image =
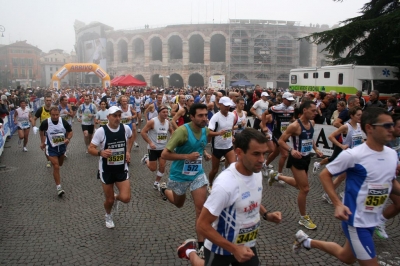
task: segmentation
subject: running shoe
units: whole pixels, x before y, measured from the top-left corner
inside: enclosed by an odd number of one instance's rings
[[[51,165],[50,161],[47,161],[46,167],[49,168],[51,167]]]
[[[134,144],[135,147],[139,147],[138,143],[135,141]]]
[[[212,186],[210,185],[208,185],[207,188],[208,193],[211,194],[212,188]]]
[[[269,170],[267,166],[264,164],[263,164],[261,172],[262,172],[262,176],[265,178],[269,177],[268,176],[268,170]]]
[[[389,237],[385,230],[385,223],[383,223],[375,227],[375,232],[378,236],[379,237],[382,239],[388,239]]]
[[[21,148],[22,146],[21,147],[22,142],[22,139],[18,139],[18,147]]]
[[[313,230],[317,228],[316,224],[314,224],[310,217],[307,215],[306,214],[303,218],[302,216],[298,223],[301,225],[302,225],[308,229]]]
[[[61,187],[61,186],[57,188],[57,193],[60,198],[65,192]]]
[[[305,248],[303,245],[303,242],[309,238],[309,237],[304,231],[300,230],[295,234],[295,240],[292,249],[294,254],[299,254],[302,248]],[[309,250],[309,248],[307,248],[305,249]]]
[[[23,147],[23,151],[26,152],[29,150],[25,147]]]
[[[160,185],[159,182],[154,182],[153,187],[155,190],[159,190]]]
[[[220,162],[225,162],[225,157],[223,156],[220,158]]]
[[[286,183],[282,180],[278,180],[278,183],[282,186],[284,186]]]
[[[167,195],[166,197],[165,191],[167,188],[167,186],[165,182],[161,183],[161,184],[159,188],[159,191],[161,195],[163,200],[166,201],[167,199]]]
[[[112,215],[111,214],[107,214],[105,215],[106,227],[111,229],[115,227],[114,223],[112,219]]]
[[[178,257],[182,259],[185,259],[189,260],[189,258],[186,254],[186,250],[191,249],[192,249],[196,250],[197,246],[197,241],[194,239],[188,239],[184,241],[182,245],[180,245],[177,249],[177,253]]]
[[[147,160],[149,156],[150,155],[146,154],[142,157],[141,161],[142,165],[146,165],[146,160]]]
[[[204,260],[205,259],[204,250],[204,246],[202,246],[199,250],[198,248],[197,254],[200,258]]]
[[[323,193],[322,198],[327,201],[327,203],[331,204],[332,205],[333,204],[330,198],[327,193]]]
[[[134,123],[137,125],[138,125],[138,122]]]
[[[314,162],[313,169],[313,173],[316,173],[320,168],[320,163],[318,162]]]
[[[137,132],[140,133],[141,133],[141,129],[138,129]]]
[[[274,178],[278,175],[278,172],[273,170],[269,170],[267,175],[268,179],[268,182],[269,186],[273,186],[271,185],[276,181],[278,181]]]
[[[141,122],[144,122],[144,119],[141,119]]]
[[[68,158],[67,153],[66,151],[64,154],[64,159],[67,159]]]

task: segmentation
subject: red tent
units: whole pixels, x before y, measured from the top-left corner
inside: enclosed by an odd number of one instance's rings
[[[130,75],[128,75],[123,78],[118,80],[116,83],[117,86],[146,86],[147,84],[148,83],[139,80]]]
[[[114,86],[118,86],[118,84],[117,84],[119,80],[122,80],[120,79],[125,78],[125,76],[117,76],[119,77],[115,77],[115,78],[111,80],[111,84]]]

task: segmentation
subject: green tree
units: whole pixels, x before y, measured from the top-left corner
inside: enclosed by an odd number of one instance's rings
[[[371,65],[388,65],[400,67],[400,0],[372,0],[362,7],[360,13],[361,15],[341,22],[341,27],[317,33],[301,38],[316,44],[328,44],[322,51],[326,51],[330,54],[328,58],[333,65],[344,64]],[[341,0],[335,0],[334,1],[341,2]]]

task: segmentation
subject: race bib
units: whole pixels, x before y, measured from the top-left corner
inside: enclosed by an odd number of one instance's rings
[[[289,127],[289,122],[281,122],[281,126],[280,129],[282,133],[287,130],[288,125]]]
[[[362,135],[353,135],[352,138],[352,148],[353,148],[361,144],[362,144],[362,139],[363,141]]]
[[[106,125],[108,122],[108,120],[100,120],[100,125]]]
[[[159,143],[163,143],[167,141],[167,133],[158,133],[157,136],[157,142]]]
[[[227,130],[222,136],[223,140],[226,140],[231,139],[232,135],[232,130]]]
[[[388,198],[389,194],[389,184],[368,184],[368,193],[366,199],[364,203],[364,212],[368,212],[377,213],[381,211],[384,205]]]
[[[52,146],[59,146],[63,144],[64,144],[65,139],[65,135],[62,133],[57,133],[59,134],[55,134],[51,135],[51,138]]]
[[[127,125],[131,123],[131,119],[126,118],[122,118],[121,121],[121,123]]]
[[[302,156],[306,156],[311,152],[313,145],[313,139],[305,139],[307,140],[302,140],[301,143],[301,151],[300,151],[302,155]]]
[[[125,160],[125,155],[124,148],[120,148],[118,149],[111,149],[112,155],[108,158],[107,159],[107,165],[119,165],[124,164]]]
[[[85,114],[84,113],[83,118],[82,120],[87,123],[90,123],[92,120],[91,116],[90,118],[89,115],[90,114]]]
[[[258,222],[258,223],[249,227],[239,229],[239,233],[235,241],[236,244],[243,245],[249,242],[254,241],[256,240],[258,233],[259,228],[260,226],[260,222]]]
[[[29,127],[30,126],[29,121],[22,121],[20,122],[21,124],[21,128],[25,129]]]
[[[184,163],[182,174],[192,176],[197,174],[202,168],[202,156],[198,156],[200,157],[196,160],[195,161],[185,160]]]

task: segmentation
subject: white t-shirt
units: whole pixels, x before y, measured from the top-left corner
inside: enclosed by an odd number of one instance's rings
[[[366,143],[364,143],[353,148],[342,151],[337,158],[326,166],[327,170],[333,175],[337,175],[344,172],[347,174],[346,179],[345,194],[342,202],[349,208],[352,213],[349,217],[348,224],[354,227],[358,227],[365,228],[377,226],[381,223],[380,218],[384,207],[392,188],[392,181],[396,176],[396,170],[398,161],[396,152],[390,148],[385,146],[382,152],[373,151]]]
[[[256,111],[256,114],[260,116],[267,110],[268,110],[269,104],[269,102],[267,101],[265,101],[261,99],[261,100],[256,101],[253,106],[253,107]]]
[[[105,142],[106,142],[105,137],[105,132],[103,127],[100,127],[100,128],[96,130],[91,141],[91,143],[98,147],[99,147],[100,150],[104,150]],[[132,131],[129,127],[128,125],[124,125],[125,129],[125,134],[126,142],[132,135]],[[99,170],[102,171],[103,161],[102,163],[102,158],[103,157],[99,156]],[[104,125],[108,127],[111,132],[118,132],[120,128],[118,126],[118,129],[113,129],[106,125]],[[126,162],[125,165],[125,170],[128,170],[128,166]]]
[[[232,130],[235,118],[235,116],[232,112],[228,112],[228,116],[224,116],[221,112],[217,112],[217,113],[213,115],[209,123],[208,129],[219,132],[223,130],[227,131],[226,132],[223,136],[218,136],[214,137],[214,148],[219,149],[228,149],[232,147]],[[218,126],[216,129],[216,124],[218,121]]]

